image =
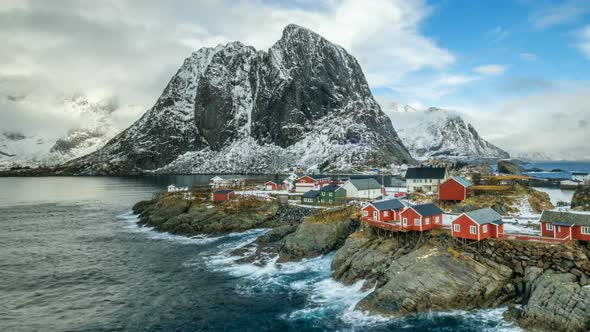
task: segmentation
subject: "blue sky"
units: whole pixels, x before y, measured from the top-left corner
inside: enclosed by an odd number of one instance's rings
[[[428,1],[431,11],[420,26],[419,31],[435,42],[438,47],[445,49],[455,56],[455,62],[441,70],[426,69],[412,73],[410,80],[418,83],[439,75],[457,75],[465,78],[466,84],[459,84],[448,94],[434,97],[424,96],[415,101],[403,91],[398,91],[395,84],[390,87],[374,87],[374,94],[379,95],[390,95],[397,99],[408,103],[417,102],[425,106],[431,104],[443,104],[450,105],[471,102],[488,102],[502,96],[518,96],[558,88],[566,83],[586,83],[590,74],[590,54],[585,54],[580,48],[581,31],[590,23],[590,1],[567,1],[555,2],[533,1],[483,1],[447,0],[445,1]],[[474,71],[478,66],[497,65],[499,73],[483,75]]]
[[[195,50],[237,40],[265,51],[279,39],[285,26],[293,23],[309,28],[344,48],[357,58],[377,99],[384,104],[393,101],[422,109],[431,106],[453,109],[463,114],[486,139],[514,154],[538,152],[557,154],[569,159],[590,158],[589,136],[590,106],[590,0],[547,1],[543,0],[369,0],[142,0],[115,0],[93,1],[65,0],[1,0],[0,6],[0,89],[0,104],[0,126],[27,131],[67,130],[63,124],[77,121],[63,111],[49,107],[57,98],[83,92],[91,101],[115,98],[123,107],[116,114],[121,128],[128,126],[153,104],[184,59]],[[27,96],[28,105],[5,101]]]

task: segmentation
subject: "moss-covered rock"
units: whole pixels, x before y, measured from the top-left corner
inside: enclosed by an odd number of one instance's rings
[[[308,257],[312,257],[324,254],[334,250],[343,245],[347,237],[357,229],[358,225],[358,221],[348,218],[340,220],[325,222],[312,222],[307,218],[304,221],[297,229],[294,233],[286,237],[285,247],[282,253],[283,260],[295,260]]]

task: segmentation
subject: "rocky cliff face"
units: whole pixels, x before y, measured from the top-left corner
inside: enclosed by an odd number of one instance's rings
[[[343,49],[309,30],[295,25],[290,25],[285,28],[281,39],[266,52],[236,42],[214,48],[203,48],[190,56],[172,79],[157,102],[143,117],[97,152],[68,165],[81,173],[128,173],[150,171],[170,173],[185,172],[197,173],[216,172],[273,172],[289,165],[300,165],[311,169],[321,164],[330,165],[335,169],[348,169],[367,164],[372,165],[413,160],[397,135],[390,121],[373,98],[358,62]]]
[[[459,113],[432,107],[424,111],[416,111],[408,106],[401,106],[397,104],[385,104],[384,110],[394,123],[400,136],[412,154],[417,159],[439,158],[467,160],[494,159],[509,158],[508,153],[483,139],[471,124],[465,122]]]
[[[335,255],[332,266],[335,278],[345,283],[352,283],[359,280],[365,279],[368,286],[376,285],[375,290],[356,305],[359,309],[388,316],[400,316],[412,313],[427,312],[433,310],[472,309],[499,305],[513,296],[514,290],[509,283],[512,272],[509,268],[498,264],[489,265],[478,262],[471,257],[449,250],[443,245],[432,245],[439,242],[428,235],[386,238],[362,233],[355,233],[347,239],[346,243]]]

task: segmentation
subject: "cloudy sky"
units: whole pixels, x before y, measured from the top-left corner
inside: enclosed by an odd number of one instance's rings
[[[501,0],[497,1],[446,0],[438,1],[376,0],[369,1],[337,0],[162,1],[130,0],[81,1],[77,0],[1,0],[0,8],[0,128],[41,132],[72,125],[55,106],[54,100],[75,93],[83,93],[92,100],[116,97],[121,107],[116,113],[120,127],[127,126],[154,102],[185,57],[198,48],[238,40],[262,50],[270,47],[280,36],[284,25],[295,23],[312,29],[345,48],[359,60],[375,95],[384,100],[394,100],[420,108],[435,106],[454,109],[465,113],[484,137],[511,152],[537,152],[562,153],[590,158],[588,127],[590,118],[590,1]]]

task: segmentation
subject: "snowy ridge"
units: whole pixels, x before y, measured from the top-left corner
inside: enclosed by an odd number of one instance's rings
[[[42,136],[38,134],[32,134],[9,131],[0,133],[0,158],[0,169],[7,169],[13,167],[36,167],[42,165],[55,165],[88,154],[102,147],[113,137],[117,134],[117,129],[109,116],[118,107],[110,100],[104,100],[96,103],[88,101],[85,96],[79,94],[64,99],[56,106],[77,119],[83,124],[79,127],[69,130],[67,134],[60,136]]]
[[[460,113],[433,107],[423,111],[405,111],[403,107],[385,109],[387,113],[395,124],[399,134],[415,159],[440,158],[466,160],[495,159],[508,158],[509,154],[483,139],[472,125],[463,120]]]
[[[97,152],[64,165],[77,174],[124,174],[150,172],[180,173],[238,172],[275,172],[285,167],[295,165],[310,169],[328,165],[339,170],[413,160],[393,128],[391,122],[374,99],[358,62],[341,47],[333,44],[310,30],[290,24],[284,29],[282,37],[266,52],[256,50],[239,42],[199,50],[188,58],[170,82],[156,103],[143,117]]]

